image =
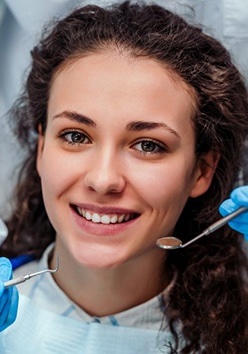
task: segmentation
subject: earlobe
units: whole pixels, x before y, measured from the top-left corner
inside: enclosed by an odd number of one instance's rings
[[[44,145],[44,133],[43,135],[41,127],[39,124],[38,130],[39,132],[37,144],[37,148],[36,165],[36,169],[39,175],[40,175],[40,163],[43,149]]]
[[[198,160],[198,164],[195,175],[195,182],[191,191],[190,197],[195,198],[205,193],[208,189],[211,183],[220,157],[218,153],[211,151],[210,151]]]

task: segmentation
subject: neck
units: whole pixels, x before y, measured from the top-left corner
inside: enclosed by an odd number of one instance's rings
[[[82,265],[75,264],[75,262],[71,257],[70,261],[63,262],[63,258],[68,260],[68,254],[66,258],[60,253],[60,271],[54,274],[54,278],[59,287],[65,292],[70,299],[92,316],[103,317],[124,311],[147,301],[158,294],[165,289],[168,284],[168,279],[165,275],[164,264],[164,253],[161,252],[160,262],[154,262],[154,257],[152,260],[147,258],[147,255],[139,260],[137,267],[137,261],[132,260],[113,269],[95,269],[83,267]],[[57,262],[54,256],[53,263]]]

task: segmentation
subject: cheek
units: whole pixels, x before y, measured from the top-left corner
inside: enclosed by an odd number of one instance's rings
[[[62,155],[57,154],[53,154],[53,150],[44,149],[42,156],[39,163],[39,170],[44,198],[49,199],[55,195],[59,196],[62,192],[68,188],[71,182],[73,176],[72,169],[70,164],[66,163]]]
[[[140,168],[137,165],[135,169],[137,171],[134,175],[134,172],[130,173],[130,179],[132,179],[135,189],[144,200],[154,208],[158,209],[162,208],[163,209],[172,204],[175,205],[182,204],[184,205],[191,191],[193,183],[194,183],[192,169],[193,162],[190,161],[186,162],[183,158],[182,160],[176,159],[176,163],[167,163]]]

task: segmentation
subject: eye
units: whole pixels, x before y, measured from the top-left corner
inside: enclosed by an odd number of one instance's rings
[[[138,142],[135,144],[133,146],[134,149],[146,154],[149,154],[162,153],[167,151],[167,149],[165,145],[159,142],[151,140],[143,140],[139,142]]]
[[[59,137],[64,141],[68,142],[68,143],[73,145],[76,144],[80,145],[81,144],[86,144],[90,143],[90,141],[88,137],[82,132],[78,131],[67,131],[65,132],[61,133]]]

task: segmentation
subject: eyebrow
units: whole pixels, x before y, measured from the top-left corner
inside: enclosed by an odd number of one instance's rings
[[[76,112],[68,111],[64,111],[54,116],[53,119],[62,118],[67,118],[73,121],[75,121],[92,127],[96,127],[96,123],[91,119],[89,118],[84,115],[80,114]]]
[[[126,128],[128,131],[132,131],[136,132],[153,130],[160,128],[166,129],[168,131],[173,134],[178,138],[181,139],[180,135],[173,129],[171,127],[164,123],[159,122],[139,121],[133,121],[128,124]],[[54,116],[53,119],[62,118],[67,118],[73,121],[75,121],[92,127],[96,127],[96,123],[91,119],[82,114],[76,113],[78,112],[68,111],[66,110]]]
[[[181,139],[180,135],[172,128],[166,124],[164,123],[157,122],[141,121],[132,121],[134,122],[130,122],[127,126],[127,130],[132,131],[133,131],[154,130],[160,128],[166,129],[168,131],[173,134],[178,138]]]

